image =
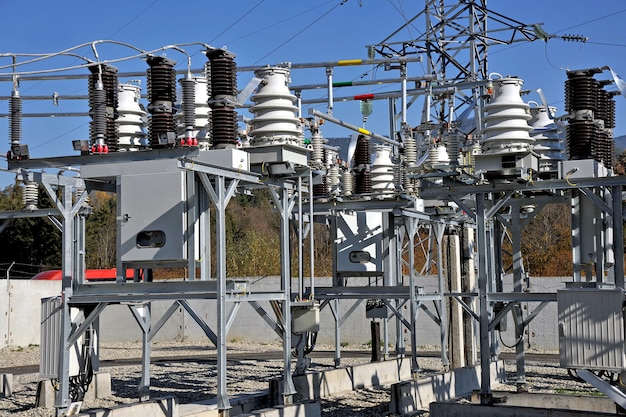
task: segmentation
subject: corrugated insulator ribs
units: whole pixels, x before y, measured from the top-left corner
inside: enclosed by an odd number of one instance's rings
[[[118,86],[117,69],[108,65],[102,64],[90,67],[91,74],[89,76],[89,99],[90,113],[92,120],[90,124],[90,138],[95,152],[113,152],[118,150],[118,130],[115,121],[117,117],[118,97]]]
[[[584,159],[592,159],[604,163],[606,167],[611,167],[613,162],[613,150],[614,146],[611,129],[615,127],[615,103],[610,94],[602,88],[610,82],[596,80],[592,75],[599,73],[601,69],[574,70],[567,73],[568,79],[565,83],[565,100],[566,110],[570,115],[570,120],[567,130],[567,142],[569,158],[573,160]]]
[[[355,185],[355,190],[357,194],[367,194],[372,192],[371,165],[371,146],[369,137],[363,135],[359,135],[356,145],[354,159]]]
[[[10,143],[11,147],[19,145],[21,141],[22,137],[22,100],[17,90],[13,90],[9,102],[9,111],[10,115],[9,122],[9,133]]]
[[[212,49],[205,52],[210,62],[209,80],[211,95],[209,100],[209,104],[212,110],[212,132],[213,148],[220,149],[225,149],[236,148],[238,128],[237,121],[237,115],[234,108],[237,94],[237,83],[236,64],[234,60],[235,55],[225,50],[219,49]]]
[[[175,112],[174,104],[176,100],[176,73],[174,67],[176,62],[167,58],[150,56],[146,59],[149,66],[147,73],[147,82],[150,118],[149,130],[150,142],[153,148],[174,146],[176,138],[176,124],[174,116]]]
[[[196,80],[189,76],[179,80],[181,87],[182,101],[181,106],[185,133],[181,143],[185,144],[187,139],[189,140],[189,145],[196,144],[193,140],[195,123],[195,113]]]

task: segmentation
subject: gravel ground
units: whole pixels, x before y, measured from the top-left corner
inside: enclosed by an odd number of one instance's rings
[[[216,370],[214,365],[192,362],[180,363],[159,363],[151,365],[151,393],[152,397],[176,396],[181,404],[215,398]],[[393,416],[389,413],[390,387],[382,387],[374,389],[365,389],[345,395],[325,399],[320,402],[323,417],[364,416]],[[230,395],[267,389],[269,380],[279,378],[282,374],[282,360],[248,360],[236,362],[230,360],[227,384]],[[530,392],[583,394],[594,391],[586,384],[572,380],[564,369],[559,368],[557,364],[527,362],[526,374]],[[54,410],[34,407],[38,374],[13,375],[13,398],[0,398],[0,416],[10,415],[17,417],[43,417],[54,416]],[[111,407],[120,404],[138,402],[136,392],[140,377],[140,366],[124,366],[102,370],[111,373],[113,395],[109,398],[85,402],[82,410]],[[152,348],[152,357],[200,355],[215,351],[214,347],[198,343],[155,343]],[[17,349],[5,348],[0,350],[0,368],[39,364],[39,347],[33,346]],[[141,347],[138,343],[103,344],[100,356],[102,360],[141,357]],[[229,352],[253,352],[281,350],[280,344],[248,343],[229,343]],[[439,359],[421,358],[419,362],[423,373],[439,372],[441,366]],[[311,370],[332,369],[332,359],[313,359]],[[352,359],[342,358],[342,365],[352,365],[367,362],[368,358]],[[505,391],[514,391],[517,387],[512,383],[493,388]],[[507,372],[512,380],[515,371],[514,364],[507,364]],[[330,346],[318,346],[316,350],[333,350]],[[350,346],[345,349],[368,348]],[[417,415],[429,416],[425,412]]]

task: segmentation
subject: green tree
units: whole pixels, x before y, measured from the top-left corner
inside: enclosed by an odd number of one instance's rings
[[[92,207],[92,213],[87,218],[85,223],[86,235],[86,260],[87,268],[110,268],[115,267],[116,257],[116,199],[115,195],[95,191],[90,194],[90,203]]]

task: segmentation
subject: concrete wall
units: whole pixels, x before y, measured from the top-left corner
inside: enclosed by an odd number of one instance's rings
[[[26,346],[30,344],[39,344],[40,302],[41,298],[58,295],[62,287],[59,281],[0,280],[0,334],[2,338],[2,346]],[[127,305],[110,305],[105,309],[100,322],[102,342],[141,341],[141,331]],[[264,342],[281,340],[247,302],[243,303],[226,340],[252,340]],[[556,303],[551,303],[529,326],[525,341],[535,348],[554,351],[558,350],[558,343],[556,319]],[[207,340],[202,330],[188,314],[180,307],[157,335],[155,341],[190,340],[198,341]],[[366,344],[371,342],[369,319],[365,319],[365,303],[363,300],[341,327],[341,341],[355,344]],[[440,343],[439,328],[424,311],[420,311],[418,317],[418,344],[438,347]],[[334,318],[329,308],[321,310],[321,327],[317,343],[334,344]],[[531,291],[542,292],[552,292],[564,287],[565,277],[553,278],[531,278]],[[190,303],[204,320],[215,330],[215,300],[192,300]],[[253,288],[258,291],[277,289],[278,277],[251,279]],[[152,303],[153,323],[160,318],[172,303],[164,301]],[[434,277],[420,277],[418,285],[423,286],[427,293],[436,291],[437,283]],[[510,315],[508,330],[502,334],[503,343],[515,344]],[[388,332],[390,344],[395,342],[395,320],[389,320]],[[356,300],[342,300],[340,310],[346,313]],[[330,286],[330,278],[316,278],[316,286]],[[367,279],[357,280],[352,278],[351,285],[367,285]],[[526,307],[525,314],[532,312],[538,304],[530,302]],[[268,303],[261,303],[268,313],[273,317]],[[427,302],[427,306],[433,311],[433,302]],[[513,284],[505,281],[505,287]],[[408,342],[408,334],[404,333],[404,337]],[[384,328],[381,324],[381,337]],[[404,312],[408,317],[408,308]]]

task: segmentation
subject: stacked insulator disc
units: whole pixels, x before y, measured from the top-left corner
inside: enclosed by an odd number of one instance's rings
[[[415,138],[411,136],[404,137],[403,143],[404,145],[403,150],[404,162],[408,165],[412,165],[416,163],[417,159],[417,147]]]
[[[371,150],[370,140],[367,136],[359,135],[357,139],[354,157],[354,165],[355,169],[367,167],[369,169],[370,166]]]
[[[12,147],[20,144],[22,137],[22,100],[17,90],[13,90],[9,102],[9,111],[10,115],[9,122],[9,133],[10,143]]]
[[[342,183],[343,195],[348,197],[353,195],[355,190],[354,189],[354,180],[353,173],[351,170],[347,169],[343,172],[342,177]]]
[[[237,94],[237,83],[236,64],[234,60],[235,55],[225,50],[219,49],[212,49],[205,52],[209,60],[209,74],[211,96],[209,102],[211,109],[212,118],[211,135],[213,142],[213,148],[221,149],[237,148],[237,143],[238,128],[237,121],[237,115],[234,108]]]
[[[176,127],[174,115],[175,111],[174,104],[176,100],[176,73],[174,67],[176,62],[167,58],[150,56],[146,59],[149,66],[147,73],[147,82],[150,118],[149,129],[150,144],[154,148],[174,146],[176,134]]]
[[[24,183],[22,190],[22,201],[24,210],[32,211],[37,210],[38,198],[38,183],[29,181]]]
[[[445,142],[447,143],[446,150],[447,156],[449,160],[450,165],[455,166],[459,164],[460,152],[460,145],[462,138],[462,133],[458,132],[453,132],[445,137]]]
[[[118,88],[117,69],[110,66],[101,64],[96,66],[89,67],[91,72],[89,76],[89,98],[90,114],[92,118],[90,125],[90,137],[92,144],[92,150],[96,152],[113,152],[118,150],[118,130],[115,121],[117,117],[118,97]]]
[[[531,120],[528,122],[533,129],[530,134],[535,141],[533,150],[540,156],[539,169],[539,173],[552,172],[558,171],[558,162],[566,159],[564,152],[564,131],[552,118],[557,109],[550,106],[550,108],[536,106],[530,108]]]
[[[327,176],[326,174],[328,193],[335,194],[338,190],[340,184],[341,178],[340,180],[339,166],[335,165],[331,165],[327,170]]]
[[[179,80],[181,85],[182,99],[181,105],[183,120],[183,124],[186,130],[192,132],[195,125],[195,95],[196,91],[195,88],[196,82],[194,78],[190,77],[186,77]]]
[[[327,176],[323,175],[321,179],[321,183],[314,184],[313,187],[313,195],[316,197],[321,197],[326,196],[328,195]]]
[[[428,163],[430,167],[436,167],[449,164],[449,159],[446,148],[445,146],[438,144],[431,146],[428,150]]]
[[[483,131],[484,138],[482,144],[482,150],[484,154],[500,154],[530,151],[534,142],[529,133],[532,128],[527,124],[530,118],[528,105],[521,100],[520,92],[523,81],[518,78],[509,78],[493,79],[494,96],[486,106],[485,127]]]
[[[207,151],[210,147],[210,142],[211,134],[210,130],[211,124],[211,110],[208,103],[210,87],[208,85],[208,81],[206,77],[194,77],[190,80],[186,78],[180,80],[181,84],[185,83],[188,88],[193,87],[194,91],[193,97],[189,93],[185,98],[185,88],[183,88],[183,101],[181,106],[182,110],[178,122],[178,136],[182,138],[186,135],[186,126],[191,123],[192,130],[191,137],[197,140],[199,148]],[[187,117],[191,114],[195,115],[191,120]]]
[[[593,144],[596,140],[598,127],[592,121],[584,119],[579,120],[573,119],[570,120],[566,130],[567,136],[567,146],[569,159],[573,160],[586,159],[595,159],[593,156]]]
[[[313,132],[311,139],[312,150],[311,157],[311,162],[318,165],[324,163],[324,151],[323,147],[325,140],[319,132],[318,130]]]
[[[297,108],[294,104],[296,99],[295,95],[291,94],[288,87],[289,69],[282,67],[270,67],[255,71],[255,76],[263,80],[256,92],[250,99],[255,103],[250,109],[254,116],[250,123],[250,136],[254,138],[255,145],[276,144],[274,143],[300,145],[302,141],[303,135],[297,115]]]
[[[139,86],[132,84],[121,84],[118,90],[118,117],[116,121],[118,128],[118,138],[119,150],[136,150],[147,145],[144,121],[146,115],[146,111],[141,106],[139,102],[141,95]]]
[[[368,194],[372,192],[372,183],[370,167],[371,150],[370,149],[370,138],[359,134],[356,145],[354,157],[355,190],[356,194]]]
[[[567,73],[568,79],[565,83],[566,110],[570,115],[570,120],[567,129],[567,146],[569,158],[573,160],[584,159],[593,159],[610,167],[613,162],[613,151],[614,147],[612,131],[615,125],[615,104],[610,94],[602,88],[610,82],[601,82],[592,77],[601,71],[600,69],[573,70]]]
[[[575,112],[581,110],[586,110],[597,111],[597,93],[600,87],[599,81],[592,77],[589,71],[576,71],[568,72],[568,79],[565,83],[565,107],[568,112]]]

